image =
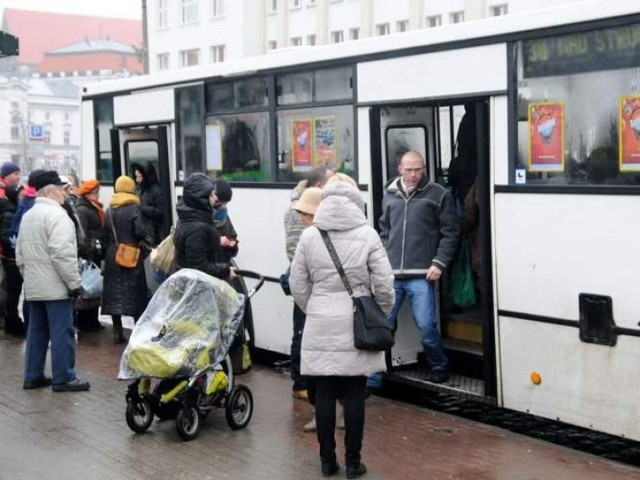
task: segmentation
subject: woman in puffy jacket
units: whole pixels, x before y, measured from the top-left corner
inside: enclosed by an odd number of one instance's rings
[[[356,187],[346,182],[328,183],[322,193],[323,198],[314,217],[314,226],[306,229],[302,234],[291,266],[290,287],[295,301],[307,316],[302,339],[301,368],[302,375],[314,376],[316,383],[316,419],[323,476],[331,476],[339,470],[335,450],[336,399],[343,396],[346,433],[345,440],[345,457],[347,478],[356,478],[366,473],[366,467],[361,462],[361,450],[365,415],[366,375],[385,370],[384,353],[358,350],[354,347],[352,301],[343,284],[320,233],[319,229],[327,231],[356,296],[373,293],[381,308],[388,314],[394,304],[393,274],[384,248],[377,233],[368,223],[364,214],[364,204]]]
[[[235,278],[235,269],[224,262],[219,237],[214,226],[213,207],[217,201],[215,190],[215,185],[212,179],[201,173],[194,173],[188,177],[185,182],[182,201],[177,206],[178,223],[175,232],[174,241],[176,248],[176,262],[177,268],[192,268],[221,279]]]

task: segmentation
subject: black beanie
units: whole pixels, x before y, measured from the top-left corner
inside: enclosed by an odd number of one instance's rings
[[[229,183],[222,179],[215,179],[215,191],[219,202],[224,202],[226,203],[231,201],[232,197],[232,189]]]

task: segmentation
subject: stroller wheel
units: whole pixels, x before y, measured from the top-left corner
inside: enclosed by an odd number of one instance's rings
[[[143,433],[151,426],[153,419],[153,411],[148,401],[142,399],[136,402],[132,401],[127,402],[126,413],[126,420],[127,424],[131,430],[137,433]]]
[[[176,424],[177,430],[181,438],[185,441],[189,441],[194,439],[198,436],[200,427],[200,415],[198,409],[193,405],[185,405],[178,413],[176,417]]]
[[[232,429],[236,430],[244,428],[249,422],[252,416],[253,410],[253,400],[251,392],[248,387],[241,385],[237,385],[232,388],[227,397],[225,406],[227,423]]]

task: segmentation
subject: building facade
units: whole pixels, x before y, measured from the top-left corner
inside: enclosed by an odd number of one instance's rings
[[[284,48],[311,46],[352,41],[371,36],[380,36],[427,28],[432,28],[494,16],[523,13],[529,10],[576,2],[579,0],[147,0],[147,17],[150,72],[154,72],[223,61],[267,53]]]

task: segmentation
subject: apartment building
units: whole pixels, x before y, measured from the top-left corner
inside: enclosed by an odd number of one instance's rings
[[[150,72],[154,72],[259,55],[286,48],[295,48],[352,41],[371,36],[380,36],[477,20],[486,17],[519,13],[534,9],[552,7],[578,1],[574,0],[147,0],[147,19]]]

